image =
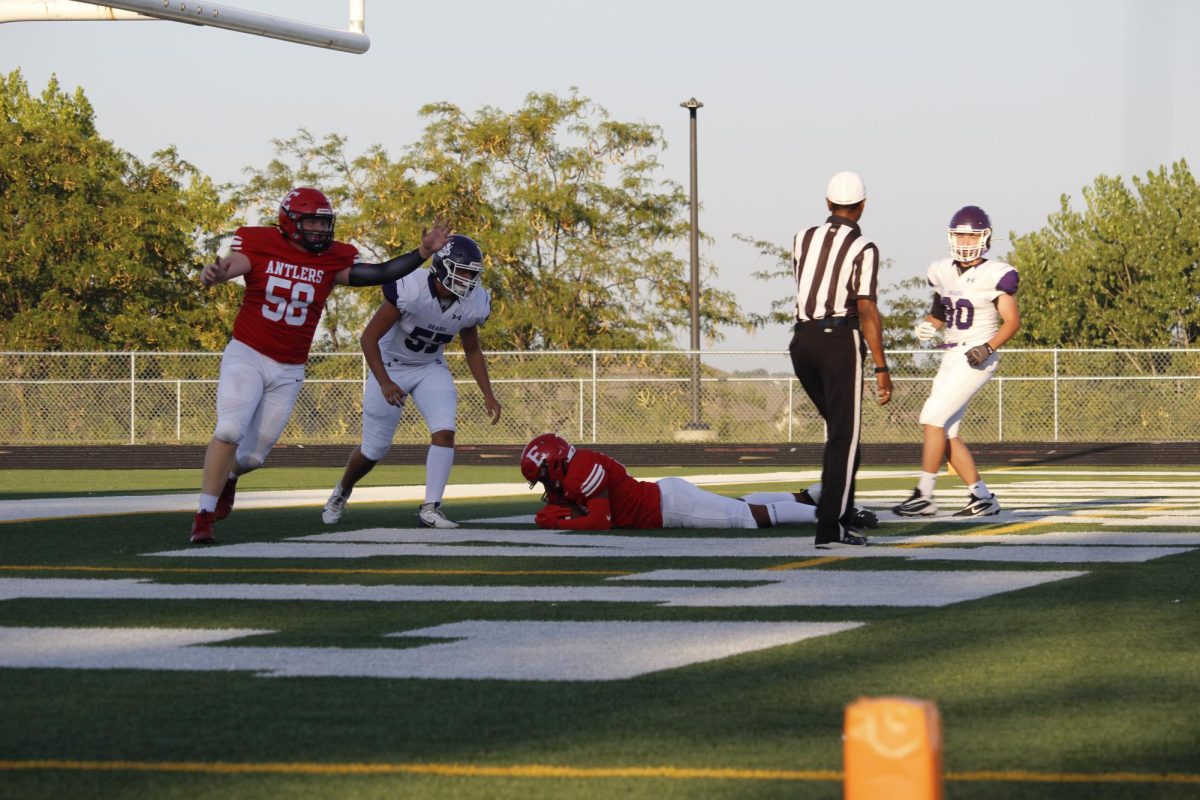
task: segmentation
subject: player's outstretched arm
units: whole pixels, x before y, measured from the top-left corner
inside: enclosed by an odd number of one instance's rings
[[[200,278],[204,286],[209,287],[226,282],[234,278],[244,275],[250,271],[251,265],[249,258],[242,253],[234,251],[224,258],[217,257],[214,263],[205,265],[201,270]]]
[[[398,280],[416,270],[434,253],[441,249],[449,240],[453,228],[442,219],[438,219],[431,228],[423,232],[421,245],[417,249],[381,263],[375,264],[359,263],[339,272],[335,280],[337,284],[356,286],[379,285]]]

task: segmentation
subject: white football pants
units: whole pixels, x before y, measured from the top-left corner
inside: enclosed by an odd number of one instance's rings
[[[966,351],[982,341],[956,345],[943,353],[941,364],[932,385],[929,397],[924,405],[919,418],[921,424],[944,428],[947,439],[956,437],[968,403],[991,378],[999,365],[999,355],[996,351],[978,367],[972,367],[966,360]]]
[[[715,494],[699,488],[681,478],[669,477],[656,481],[661,493],[661,511],[664,528],[726,528],[753,529],[758,527],[748,504],[737,499]]]
[[[388,376],[406,393],[400,405],[394,406],[387,402],[373,373],[369,373],[363,395],[363,430],[360,450],[365,457],[373,461],[380,461],[389,450],[407,399],[410,395],[431,433],[442,430],[456,431],[457,390],[451,374],[444,363],[433,362],[419,366],[387,366]]]
[[[237,461],[243,468],[254,469],[261,465],[285,428],[302,387],[305,376],[305,365],[280,363],[271,359],[238,340],[231,340],[222,355],[217,392],[217,420],[214,436],[222,441],[238,443]]]

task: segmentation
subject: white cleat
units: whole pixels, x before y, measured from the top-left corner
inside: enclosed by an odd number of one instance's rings
[[[418,514],[418,527],[423,528],[437,528],[448,529],[459,528],[458,524],[451,521],[444,515],[440,509],[441,502],[436,503],[425,503],[421,505]]]
[[[938,508],[931,497],[922,496],[919,489],[914,489],[910,497],[904,502],[892,508],[893,513],[898,516],[913,517],[931,516],[937,513]]]
[[[322,519],[325,524],[335,524],[339,522],[345,511],[348,500],[348,496],[343,495],[335,488],[326,502],[322,514]]]
[[[959,517],[982,516],[989,516],[999,514],[1001,510],[999,502],[994,494],[987,498],[981,498],[971,494],[967,505],[960,511],[954,513],[953,516]]]

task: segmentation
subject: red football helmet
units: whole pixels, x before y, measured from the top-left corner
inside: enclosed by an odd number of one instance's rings
[[[324,194],[314,188],[297,188],[290,191],[281,202],[278,216],[280,229],[285,237],[312,253],[320,253],[328,249],[333,243],[335,216],[332,206]]]
[[[522,473],[532,489],[540,481],[546,481],[552,484],[559,484],[565,476],[570,459],[574,456],[575,448],[559,435],[551,433],[545,433],[536,437],[527,444],[522,453],[520,463]]]

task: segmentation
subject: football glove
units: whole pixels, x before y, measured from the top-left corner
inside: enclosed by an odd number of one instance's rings
[[[968,350],[965,355],[968,362],[972,367],[978,367],[990,357],[995,351],[989,344],[986,343],[976,346]]]
[[[555,529],[561,527],[559,523],[572,517],[573,509],[565,505],[551,504],[543,507],[535,516],[535,523],[540,527],[546,529]]]
[[[938,334],[938,329],[928,319],[922,319],[914,328],[914,333],[917,339],[920,343],[924,343],[934,338]]]

